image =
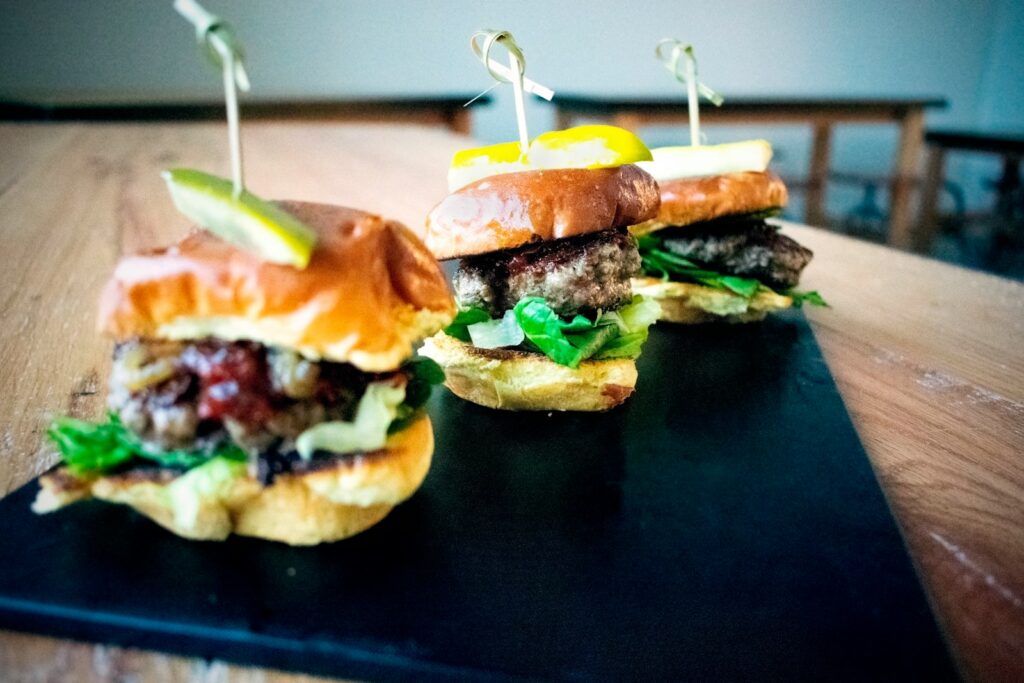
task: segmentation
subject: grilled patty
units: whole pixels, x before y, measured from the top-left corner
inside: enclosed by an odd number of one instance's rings
[[[576,237],[538,243],[516,249],[462,259],[453,280],[456,299],[461,308],[481,307],[497,318],[526,296],[543,296],[558,314],[570,315],[618,308],[631,300],[630,278],[640,271],[640,257],[633,239],[625,230],[613,229]]]
[[[664,239],[664,247],[673,253],[725,274],[755,278],[771,287],[784,290],[797,285],[802,271],[813,257],[813,252],[787,236],[780,234],[777,227],[761,221],[751,222],[710,223],[706,229],[696,226],[667,229],[656,234]]]
[[[368,383],[390,377],[403,382],[407,379],[402,371],[380,375],[364,373],[348,364],[309,361],[290,351],[270,348],[254,342],[227,342],[213,339],[193,342],[130,340],[115,347],[108,403],[124,424],[147,444],[161,450],[202,448],[205,444],[229,438],[247,451],[292,450],[295,438],[311,426],[327,420],[350,420]]]

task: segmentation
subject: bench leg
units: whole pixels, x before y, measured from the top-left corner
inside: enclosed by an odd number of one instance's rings
[[[612,120],[612,124],[616,126],[630,131],[635,132],[639,129],[642,123],[641,117],[639,115],[632,113],[617,113]]]
[[[460,108],[451,110],[448,115],[447,120],[448,128],[453,132],[458,134],[471,135],[472,124],[471,113],[468,107],[462,107]]]
[[[820,122],[814,125],[805,213],[805,222],[811,226],[826,227],[827,219],[825,207],[828,177],[830,170],[831,136],[831,124]]]
[[[565,111],[561,109],[557,109],[556,114],[555,130],[563,130],[571,127],[574,117],[572,113]]]
[[[924,110],[915,109],[907,112],[902,122],[898,152],[892,182],[890,202],[888,243],[892,246],[908,250],[912,245],[911,222],[911,203],[913,187],[915,182],[924,136]]]
[[[929,153],[924,185],[921,200],[921,209],[919,223],[914,235],[913,248],[917,253],[930,254],[935,235],[938,231],[940,194],[944,181],[945,151],[941,146],[931,146]]]

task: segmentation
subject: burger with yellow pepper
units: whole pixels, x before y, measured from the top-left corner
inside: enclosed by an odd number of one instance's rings
[[[609,126],[585,126],[541,135],[532,142],[525,156],[516,142],[463,152],[455,156],[449,175],[451,193],[428,214],[423,241],[439,259],[460,258],[453,282],[459,313],[454,324],[426,341],[421,353],[436,360],[445,370],[447,386],[460,397],[489,407],[513,410],[605,410],[620,404],[633,392],[637,379],[636,360],[658,311],[657,305],[633,294],[629,280],[640,272],[641,259],[627,226],[655,218],[660,200],[655,180],[632,162],[651,158],[646,146],[631,132]]]

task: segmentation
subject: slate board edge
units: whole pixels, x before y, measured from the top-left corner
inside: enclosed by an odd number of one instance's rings
[[[954,647],[949,628],[939,609],[921,566],[910,545],[907,532],[900,518],[896,513],[893,502],[867,449],[863,447],[864,439],[848,405],[845,396],[836,383],[836,389],[853,430],[857,435],[871,468],[876,484],[881,491],[890,515],[899,533],[903,547],[915,574],[922,593],[952,661],[960,677],[965,680],[967,668],[958,650]],[[808,322],[816,346],[824,361],[824,354],[821,350],[816,327]],[[829,373],[835,383],[835,377],[829,368]]]
[[[306,640],[297,648],[293,641],[235,630],[211,629],[199,634],[196,627],[102,613],[88,613],[75,609],[66,609],[31,601],[11,600],[0,596],[0,628],[54,638],[68,639],[82,644],[111,646],[202,659],[206,661],[221,660],[249,667],[264,667],[300,673],[357,680],[476,681],[511,681],[530,680],[501,673],[474,670],[315,640]],[[103,627],[106,636],[101,642],[92,637],[98,627]],[[35,485],[34,480],[22,488]]]

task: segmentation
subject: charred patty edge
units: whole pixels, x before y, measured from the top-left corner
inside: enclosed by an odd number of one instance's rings
[[[641,263],[635,240],[625,228],[611,228],[606,230],[579,236],[539,242],[511,249],[461,259],[452,281],[455,297],[460,308],[482,307],[493,317],[500,317],[525,297],[541,296],[555,311],[564,316],[592,313],[601,310],[614,310],[630,302],[632,295],[629,285],[629,279],[640,271]]]
[[[803,271],[813,258],[814,252],[780,231],[780,226],[764,221],[743,216],[734,221],[719,220],[683,226],[671,226],[652,234],[659,238],[663,249],[691,261],[701,267],[726,275],[755,279],[774,290],[785,291],[798,285]]]

